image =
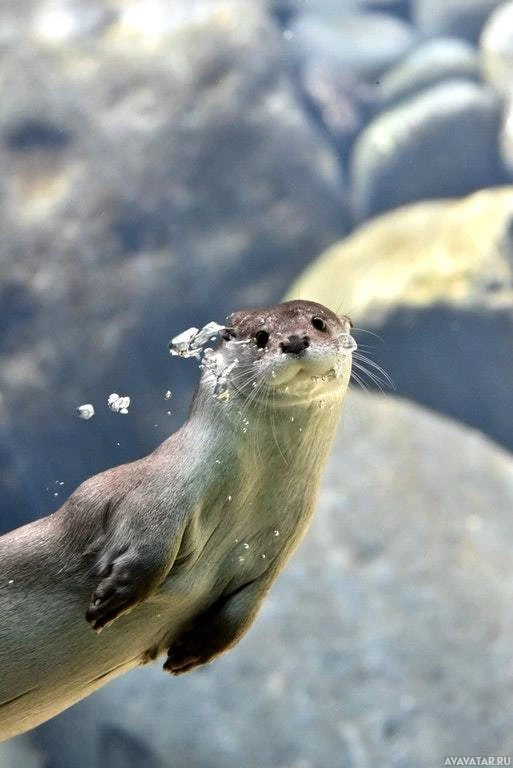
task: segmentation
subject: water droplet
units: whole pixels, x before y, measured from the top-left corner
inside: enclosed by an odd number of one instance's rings
[[[120,442],[118,442],[115,444],[119,447],[121,445]]]
[[[59,495],[59,493],[58,492],[54,492],[54,497],[58,497]]]
[[[248,543],[244,543],[243,546],[243,548],[247,550],[249,549],[249,545]]]
[[[166,412],[168,416],[169,416],[173,413],[169,410]]]
[[[264,559],[266,558],[266,554],[261,554],[261,558]]]
[[[164,398],[167,400],[171,399],[172,395],[172,391],[171,390],[167,390],[165,393]]]
[[[10,585],[14,584],[14,579],[12,579],[8,581],[9,586]]]
[[[275,529],[273,532],[273,535],[276,537],[278,537],[280,534],[279,530]]]
[[[290,419],[291,422],[294,422],[295,421],[295,417],[293,416],[291,416]]]
[[[299,432],[302,432],[303,430],[304,429],[300,427],[299,430]]]
[[[227,496],[227,501],[230,502],[232,501],[232,496],[230,495]]]
[[[221,464],[221,461],[218,459],[216,459],[215,462],[217,464]]]
[[[157,428],[158,426],[157,422],[156,424],[155,422],[154,427]]]
[[[237,544],[239,543],[239,539],[237,537],[235,540],[236,545]]]

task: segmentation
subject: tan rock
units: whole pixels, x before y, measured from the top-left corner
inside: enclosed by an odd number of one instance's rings
[[[426,202],[395,211],[372,222],[326,252],[294,283],[287,295],[321,301],[335,309],[350,313],[357,326],[378,333],[382,341],[369,341],[372,337],[360,336],[360,343],[376,345],[378,352],[375,360],[386,368],[396,383],[398,392],[477,426],[508,445],[513,445],[513,428],[507,414],[513,410],[513,187],[485,190],[458,201]]]

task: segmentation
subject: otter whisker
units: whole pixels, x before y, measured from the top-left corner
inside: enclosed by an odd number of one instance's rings
[[[368,391],[368,387],[358,374],[357,375],[353,368],[351,375],[351,380],[354,380],[357,384],[362,390],[367,392]]]
[[[355,352],[353,356],[354,360],[362,364],[366,364],[372,368],[380,374],[380,379],[382,383],[387,385],[394,389],[396,388],[395,383],[392,378],[384,368],[380,365],[365,355],[358,352]],[[361,365],[362,370],[365,370],[365,366]],[[370,374],[367,370],[366,372]]]

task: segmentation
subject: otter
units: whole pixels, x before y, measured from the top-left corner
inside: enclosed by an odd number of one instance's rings
[[[185,424],[147,457],[108,470],[85,481],[55,513],[0,537],[0,740],[35,727],[124,672],[166,654],[164,669],[176,676],[211,661],[236,644],[250,626],[268,590],[304,534],[313,513],[318,483],[337,425],[339,412],[349,381],[354,344],[349,320],[316,303],[297,300],[266,308],[238,311],[229,316],[216,349],[206,350],[202,374]]]

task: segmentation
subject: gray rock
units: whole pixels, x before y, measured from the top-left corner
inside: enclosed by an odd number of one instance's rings
[[[411,0],[360,0],[360,6],[363,10],[372,11],[384,12],[395,15],[405,20],[411,20]]]
[[[352,199],[353,211],[357,222],[381,212],[418,200],[463,195],[479,188],[501,183],[505,177],[499,154],[498,139],[500,124],[500,106],[493,92],[470,82],[453,80],[435,86],[381,114],[364,129],[355,144],[351,161]]]
[[[336,148],[338,157],[345,167],[348,161],[354,141],[358,134],[374,112],[376,105],[375,89],[353,73],[333,67],[329,61],[306,61],[298,74],[299,90],[304,100],[306,108],[312,116],[328,134],[330,140]]]
[[[46,762],[42,753],[34,745],[30,735],[25,735],[0,744],[0,768],[46,768]]]
[[[307,62],[328,62],[333,69],[344,72],[352,72],[363,76],[372,78],[401,58],[413,45],[416,38],[413,28],[404,21],[385,14],[373,13],[346,14],[340,13],[337,17],[324,19],[311,13],[300,14],[290,26],[287,40],[290,57],[301,67]]]
[[[296,11],[301,14],[306,13],[311,13],[327,20],[339,19],[349,13],[357,11],[360,0],[291,0],[294,4]]]
[[[330,250],[308,269],[289,291],[288,297],[305,296],[351,314],[356,326],[365,331],[357,336],[363,354],[386,369],[394,380],[397,392],[477,427],[509,447],[513,448],[513,423],[507,415],[513,411],[513,359],[510,352],[513,342],[513,187],[481,191],[460,201],[425,202],[396,211],[371,222]]]
[[[48,753],[50,768],[122,768],[129,766],[219,768],[324,768],[373,766],[431,768],[442,765],[446,755],[506,755],[513,728],[513,711],[511,707],[513,604],[513,459],[480,435],[397,399],[354,394],[347,400],[342,428],[325,478],[318,511],[307,538],[271,592],[253,628],[238,647],[211,666],[179,679],[169,679],[157,665],[125,676],[33,733],[34,741]]]
[[[388,108],[433,86],[446,80],[455,79],[469,80],[475,82],[480,81],[480,64],[477,50],[470,44],[456,38],[439,38],[422,44],[408,55],[394,67],[384,74],[380,81],[379,90],[379,99],[383,108]]]
[[[86,476],[150,450],[180,421],[190,396],[196,367],[168,359],[167,340],[185,327],[221,319],[239,305],[266,303],[278,298],[298,268],[345,231],[344,184],[334,152],[300,109],[283,64],[282,41],[266,15],[249,3],[174,3],[168,26],[160,27],[150,15],[145,26],[137,27],[137,4],[130,4],[108,28],[80,40],[39,44],[34,36],[7,48],[0,60],[0,222],[2,237],[0,244],[0,383],[5,413],[0,429],[0,452],[7,457],[0,470],[0,494],[10,499],[9,518],[2,513],[1,530],[51,511]],[[113,391],[132,396],[130,414],[122,418],[108,412],[105,399]],[[95,404],[97,415],[87,423],[75,419],[75,408],[85,401]],[[175,393],[170,419],[161,394],[171,387]],[[66,483],[56,492],[55,481]]]
[[[509,174],[510,178],[513,178],[513,98],[511,98],[506,109],[500,139],[501,156],[506,169]]]
[[[454,36],[474,42],[478,41],[480,33],[490,14],[504,0],[413,0],[413,19],[421,33],[426,36]]]
[[[499,6],[489,19],[483,31],[480,43],[483,73],[488,80],[503,97],[508,98],[513,91],[513,2],[509,2]]]

